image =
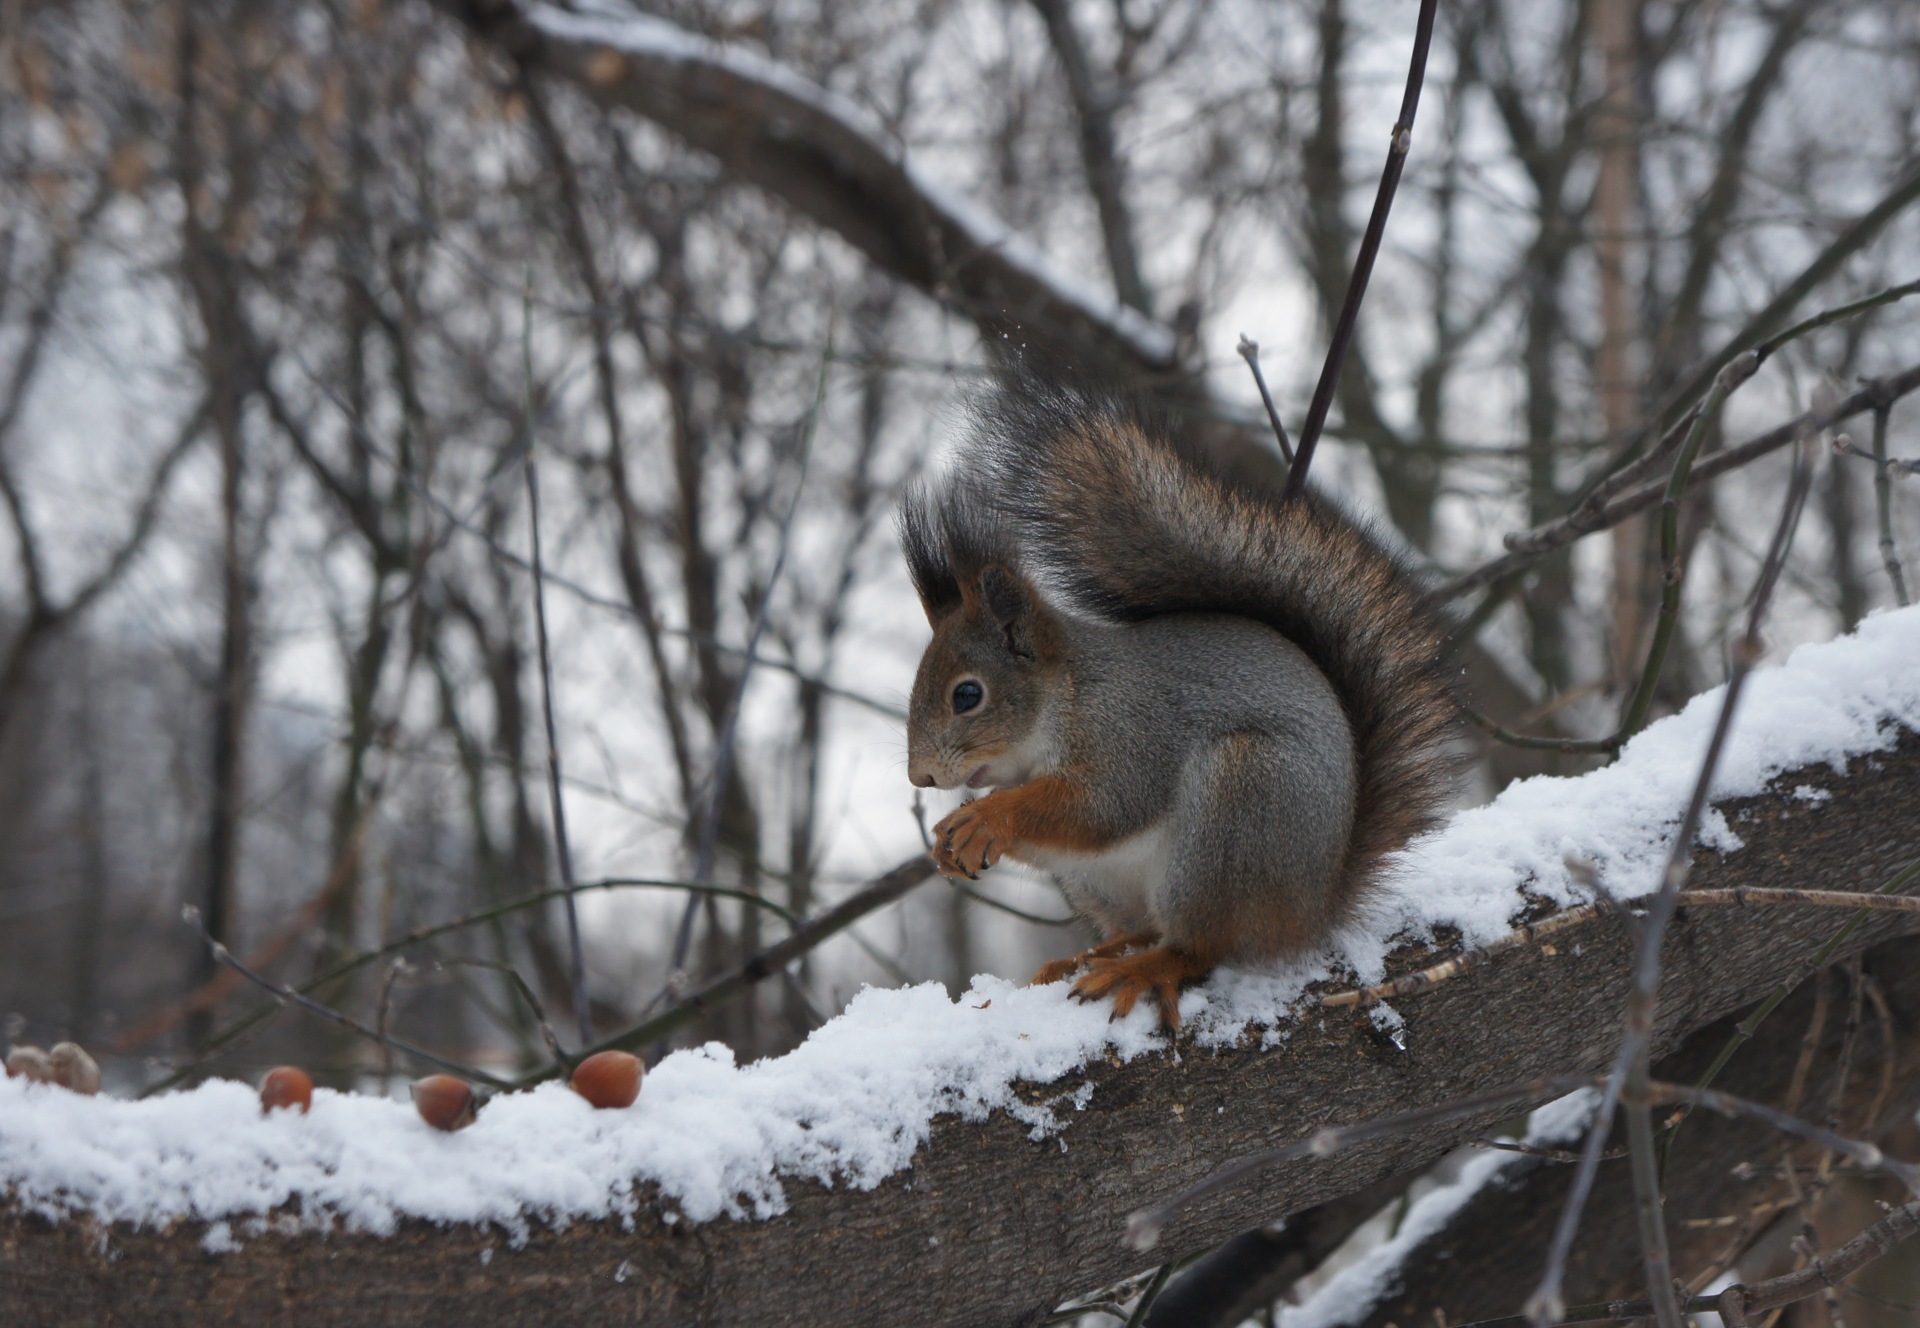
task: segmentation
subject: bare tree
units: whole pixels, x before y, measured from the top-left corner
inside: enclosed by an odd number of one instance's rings
[[[884,775],[919,627],[886,532],[894,493],[929,460],[968,378],[1037,343],[1163,408],[1178,431],[1255,485],[1286,476],[1235,342],[1257,336],[1281,420],[1300,417],[1345,293],[1403,69],[1413,9],[1367,0],[768,6],[277,1],[26,3],[0,23],[0,560],[0,993],[36,1036],[88,1032],[128,1091],[301,1055],[339,1084],[378,1083],[404,1053],[279,1011],[170,920],[188,902],[251,968],[365,1024],[518,1080],[550,1065],[532,1016],[500,964],[553,1004],[571,990],[538,705],[556,698],[564,802],[583,864],[593,1037],[649,1049],[719,1036],[747,1057],[789,1049],[857,982],[1030,969],[1058,907],[1025,881],[928,891],[903,784]],[[1649,719],[1724,678],[1796,443],[1846,433],[1783,565],[1773,631],[1781,646],[1842,630],[1908,595],[1916,224],[1914,16],[1900,3],[1471,3],[1444,9],[1407,172],[1312,478],[1328,499],[1381,520],[1446,605],[1481,733],[1480,785],[1607,761]],[[1598,960],[1551,994],[1519,955],[1435,994],[1434,1032],[1459,1052],[1301,1103],[1272,1078],[1214,1133],[1141,1163],[1164,1192],[1244,1146],[1600,1062],[1576,1054],[1625,971]],[[1182,1257],[1251,1228],[1163,1290],[1171,1306],[1268,1307],[1495,1116],[1483,1111],[1218,1203],[1173,1239]],[[956,1289],[928,1318],[1019,1322],[1148,1267],[1114,1236],[1122,1190],[1111,1149],[1210,1073],[1156,1063],[1101,1080],[1138,1093],[998,1236],[940,1266]],[[901,1301],[932,1266],[892,1249],[860,1278],[821,1278],[807,1242],[841,1219],[928,1233],[963,1249],[959,1209],[1032,1160],[1009,1138],[942,1134],[980,1179],[856,1210],[811,1195],[791,1228],[702,1233],[699,1248],[828,1316]],[[1542,1158],[1492,1220],[1463,1213],[1407,1267],[1406,1304],[1463,1313],[1458,1270],[1497,1263],[1484,1223],[1547,1221],[1567,1171]],[[1824,1223],[1832,1154],[1802,1150],[1765,1194],[1673,1171],[1667,1202],[1717,1220],[1728,1203]],[[1691,1067],[1697,1031],[1772,990],[1752,975],[1672,957],[1659,1044]],[[1634,1291],[1639,1251],[1627,1186],[1602,1194],[1573,1284],[1596,1298]],[[1671,1255],[1688,1275],[1795,1258],[1775,1219],[1675,1230]],[[1810,954],[1779,908],[1686,931],[1759,968]],[[723,1319],[761,1306],[744,1280],[693,1288],[686,1251],[646,1237],[649,1276]],[[1904,1010],[1896,949],[1880,948],[1827,999]],[[1809,1045],[1842,1116],[1862,1097],[1834,1015]],[[1475,1059],[1477,1022],[1540,1009],[1526,1052]],[[1906,824],[1899,792],[1862,778],[1834,788],[1857,821]],[[1516,1262],[1474,1279],[1474,1304],[1516,1310],[1526,1291]],[[540,457],[545,579],[536,586],[522,474]],[[1783,1101],[1775,1057],[1730,1066],[1747,1095]],[[1288,1074],[1368,1055],[1362,1033],[1339,1033]],[[305,1265],[293,1248],[232,1266],[249,1287]],[[608,1249],[599,1232],[540,1253],[577,1272]],[[1886,867],[1887,844],[1778,882]],[[188,1247],[154,1240],[129,1267],[176,1268]],[[1753,1157],[1752,1140],[1717,1136],[1701,1165]],[[551,677],[534,646],[536,594],[554,626]],[[1904,1068],[1856,1133],[1907,1103]],[[396,1287],[430,1281],[427,1255],[388,1267]],[[1591,919],[1580,944],[1619,957],[1619,936]]]

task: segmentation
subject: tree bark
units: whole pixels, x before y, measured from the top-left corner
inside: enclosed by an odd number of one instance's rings
[[[199,1222],[146,1232],[0,1210],[0,1279],[13,1325],[85,1322],[358,1324],[400,1317],[497,1324],[1032,1324],[1065,1298],[1428,1163],[1494,1125],[1502,1112],[1460,1119],[1280,1168],[1194,1208],[1146,1255],[1121,1242],[1126,1214],[1194,1183],[1226,1161],[1336,1123],[1355,1122],[1554,1074],[1595,1072],[1609,1060],[1621,1029],[1631,950],[1617,922],[1604,915],[1542,947],[1517,950],[1402,1003],[1408,1050],[1381,1043],[1367,1018],[1349,1011],[1305,1018],[1276,1049],[1198,1050],[1085,1068],[1093,1096],[1060,1139],[1037,1142],[1004,1114],[980,1124],[941,1120],[911,1168],[866,1193],[789,1180],[790,1211],[768,1222],[667,1223],[647,1204],[630,1232],[609,1221],[536,1231],[516,1250],[493,1231],[410,1223],[394,1235],[267,1233],[220,1257],[203,1254]],[[1777,791],[1722,806],[1747,846],[1724,858],[1702,851],[1692,871],[1697,887],[1877,886],[1915,854],[1920,831],[1920,736],[1906,731],[1893,751],[1855,762],[1844,776],[1820,765],[1782,775],[1779,790],[1809,785],[1834,794],[1820,804]],[[1800,973],[1840,919],[1777,906],[1683,909],[1669,938],[1655,1050],[1664,1055],[1690,1032],[1744,1008],[1786,976]],[[1877,914],[1834,959],[1843,961],[1907,929],[1908,914]],[[1033,1101],[1050,1100],[1077,1087],[1072,1080],[1030,1088]],[[1723,1125],[1699,1116],[1686,1127],[1702,1140]]]
[[[1503,1184],[1488,1186],[1404,1261],[1400,1286],[1362,1321],[1368,1328],[1431,1323],[1436,1307],[1455,1323],[1518,1313],[1545,1266],[1547,1243],[1565,1198],[1573,1167],[1526,1157],[1509,1170]],[[1662,1187],[1676,1275],[1698,1291],[1777,1219],[1791,1190],[1777,1162],[1788,1153],[1805,1169],[1818,1150],[1785,1148],[1783,1138],[1758,1121],[1713,1119],[1696,1112],[1683,1124],[1667,1157]],[[1920,1017],[1920,938],[1905,937],[1868,952],[1865,972],[1881,981],[1898,1035],[1890,1047],[1872,1020],[1864,1025],[1851,1056],[1850,1094],[1839,1091],[1837,1066],[1844,1057],[1845,1021],[1831,1009],[1817,1032],[1799,1115],[1819,1120],[1823,1103],[1839,1101],[1837,1128],[1854,1137],[1879,1138],[1887,1124],[1908,1120],[1920,1094],[1920,1045],[1909,1034]],[[1604,1162],[1568,1270],[1567,1300],[1574,1305],[1646,1297],[1645,1277],[1626,1159]],[[1816,982],[1804,982],[1729,1063],[1714,1086],[1783,1109],[1816,1005]],[[1655,1069],[1655,1079],[1694,1084],[1734,1031],[1735,1014],[1702,1029]],[[1893,1057],[1894,1087],[1874,1121],[1861,1119],[1888,1056]],[[1824,921],[1824,930],[1844,925],[1839,916]]]

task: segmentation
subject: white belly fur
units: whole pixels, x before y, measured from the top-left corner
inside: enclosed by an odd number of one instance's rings
[[[1024,860],[1056,876],[1071,902],[1092,912],[1109,912],[1130,927],[1156,926],[1153,904],[1168,868],[1172,839],[1165,821],[1095,854],[1049,849],[1022,854]]]

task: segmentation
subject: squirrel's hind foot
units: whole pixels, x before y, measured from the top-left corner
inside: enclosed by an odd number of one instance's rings
[[[1029,981],[1028,986],[1039,986],[1048,985],[1071,976],[1079,970],[1087,960],[1089,954],[1084,953],[1068,958],[1049,961],[1040,967]]]
[[[1118,955],[1128,950],[1155,945],[1159,939],[1159,933],[1152,931],[1141,931],[1125,934],[1085,950],[1069,958],[1051,961],[1043,965],[1029,981],[1029,986],[1049,985],[1073,975],[1095,960]]]
[[[1072,995],[1088,1001],[1112,997],[1114,1019],[1128,1015],[1142,996],[1152,993],[1159,1007],[1163,1026],[1170,1032],[1177,1032],[1180,1026],[1178,999],[1182,984],[1205,976],[1215,966],[1182,950],[1167,945],[1142,952],[1091,959],[1088,972],[1075,984]]]

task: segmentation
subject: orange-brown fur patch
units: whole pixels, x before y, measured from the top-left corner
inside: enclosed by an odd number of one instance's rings
[[[1170,1031],[1177,1031],[1180,1025],[1178,998],[1181,985],[1204,977],[1215,967],[1215,962],[1167,945],[1153,949],[1092,960],[1089,972],[1074,985],[1073,994],[1082,1000],[1097,1000],[1112,996],[1114,1018],[1127,1016],[1141,997],[1151,993],[1159,1006],[1163,1025]]]
[[[1137,947],[1151,946],[1159,940],[1158,932],[1141,931],[1122,935],[1089,948],[1070,958],[1049,961],[1038,970],[1028,985],[1048,985],[1074,974],[1094,960],[1113,956]]]
[[[956,809],[934,827],[932,856],[944,874],[974,876],[1005,856],[1021,858],[1023,848],[1035,847],[1087,852],[1102,850],[1112,841],[1088,819],[1081,782],[1066,774],[1044,775],[1014,788],[997,791]]]

